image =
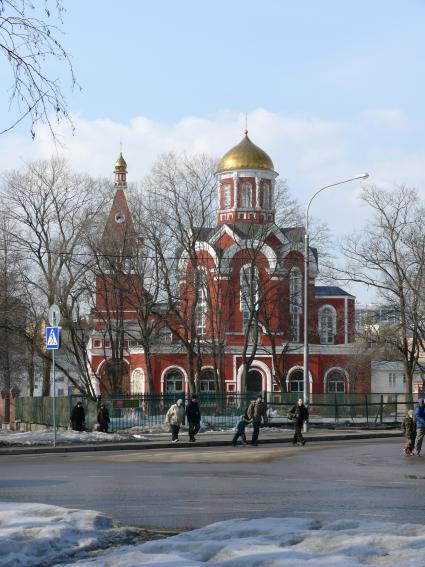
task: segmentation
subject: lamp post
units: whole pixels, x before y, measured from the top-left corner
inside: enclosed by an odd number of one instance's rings
[[[309,210],[313,200],[320,193],[326,189],[360,179],[365,179],[369,177],[368,172],[360,175],[344,180],[324,186],[315,192],[309,201],[306,211],[306,216],[304,240],[304,349],[303,372],[303,394],[304,404],[307,405],[309,396],[309,337],[308,320],[309,314],[308,291],[308,279],[309,257]],[[307,422],[304,422],[304,431],[307,432],[308,428]]]

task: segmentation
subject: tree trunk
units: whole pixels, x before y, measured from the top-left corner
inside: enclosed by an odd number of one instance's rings
[[[148,392],[153,392],[155,391],[153,374],[152,367],[151,356],[150,352],[145,350],[145,361],[147,373],[148,388]]]
[[[30,353],[27,370],[28,368],[28,378],[29,392],[29,396],[32,397],[34,396],[34,389],[35,367],[34,361],[35,353],[35,349],[33,344],[32,343],[30,349]]]
[[[52,361],[50,357],[52,353],[48,352],[46,357],[43,358],[43,372],[42,395],[43,397],[50,396],[50,386],[51,382],[50,380]]]
[[[187,354],[187,365],[188,379],[189,393],[191,394],[196,392],[196,387],[194,377],[194,358],[193,353],[192,353],[188,351]]]

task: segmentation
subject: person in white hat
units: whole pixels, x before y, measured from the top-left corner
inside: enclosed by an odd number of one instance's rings
[[[178,399],[176,403],[171,406],[167,412],[166,417],[166,422],[170,427],[172,435],[172,442],[177,443],[179,439],[178,436],[182,420],[185,414],[185,410],[184,403],[182,399]]]

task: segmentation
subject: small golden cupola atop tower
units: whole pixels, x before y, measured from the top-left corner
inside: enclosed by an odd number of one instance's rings
[[[115,186],[126,186],[127,164],[123,156],[121,151],[115,163],[115,167],[114,171],[115,175]]]
[[[248,131],[245,129],[245,135],[241,142],[227,152],[223,157],[219,163],[218,172],[240,169],[257,169],[274,170],[273,162],[266,152],[253,143],[248,136]]]

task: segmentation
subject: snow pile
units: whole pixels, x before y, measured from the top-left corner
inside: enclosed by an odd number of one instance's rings
[[[315,520],[296,518],[268,518],[259,520],[235,520],[218,523],[173,537],[129,547],[119,548],[95,558],[74,563],[82,567],[127,567],[139,565],[169,567],[199,567],[203,565],[229,567],[278,567],[290,565],[294,567],[316,566],[325,567],[363,567],[367,565],[418,567],[424,566],[425,540],[425,527],[413,524],[407,525],[340,520],[322,523]]]
[[[83,557],[88,551],[116,544],[127,543],[139,530],[131,528],[119,528],[114,525],[111,519],[99,512],[64,508],[40,504],[26,504],[0,503],[0,537],[1,545],[0,566],[5,567],[32,567],[52,564],[62,560],[67,562],[74,556]]]
[[[69,431],[57,431],[56,438],[57,444],[105,443],[110,442],[138,440],[147,440],[146,437],[124,434],[96,432],[80,432],[68,430]],[[34,446],[51,445],[53,441],[53,433],[52,429],[48,429],[39,431],[23,432],[18,432],[0,429],[0,446]]]
[[[106,515],[92,511],[75,510],[38,504],[12,504],[0,503],[0,540],[2,544],[0,562],[3,567],[32,567],[50,565],[90,567],[135,567],[141,565],[149,567],[260,567],[362,567],[367,566],[422,567],[425,562],[425,526],[419,525],[340,520],[323,522],[300,518],[273,518],[225,521],[169,538],[129,545],[143,530],[116,527]]]

